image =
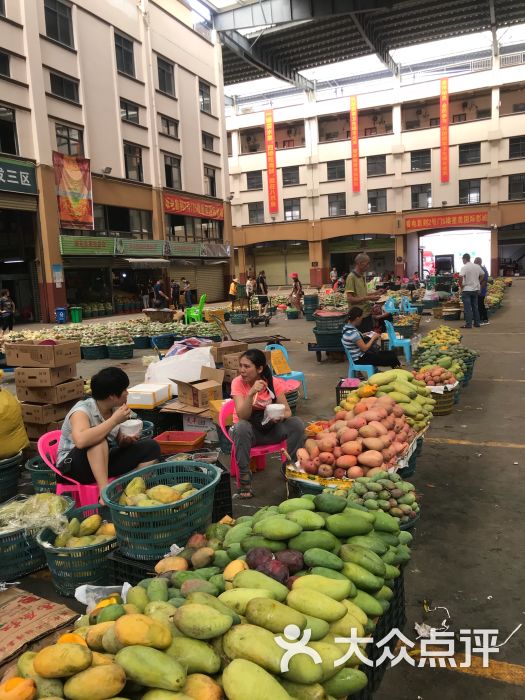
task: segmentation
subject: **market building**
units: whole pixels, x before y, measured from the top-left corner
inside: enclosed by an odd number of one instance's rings
[[[103,306],[108,310],[139,308],[141,291],[156,279],[188,278],[196,294],[206,293],[211,301],[223,298],[225,281],[230,271],[230,227],[224,129],[221,51],[210,29],[198,23],[187,4],[174,0],[147,1],[118,3],[54,0],[1,0],[0,5],[0,228],[2,232],[0,284],[9,288],[23,320],[54,320],[54,308],[71,304]],[[68,195],[69,188],[80,183],[83,189],[79,200],[80,216]]]
[[[487,49],[401,67],[397,75],[382,71],[317,83],[313,93],[290,86],[273,91],[245,90],[226,108],[234,248],[237,271],[242,275],[264,269],[271,284],[288,284],[291,270],[314,285],[327,282],[331,267],[347,273],[358,251],[370,252],[374,271],[407,274],[429,272],[426,254],[449,252],[457,255],[470,249],[490,264],[492,274],[510,274],[519,264],[510,264],[525,252],[525,98],[523,45],[501,46],[497,56]],[[440,233],[431,240],[426,235]]]

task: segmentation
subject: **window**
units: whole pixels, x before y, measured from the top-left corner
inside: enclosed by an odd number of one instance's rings
[[[299,220],[301,218],[300,203],[300,198],[292,198],[283,200],[284,210],[284,217],[285,221]]]
[[[9,54],[0,51],[0,74],[9,77],[10,75],[10,59]]]
[[[125,178],[142,182],[143,180],[142,153],[142,149],[138,146],[132,144],[124,143]]]
[[[382,175],[386,174],[386,155],[378,155],[374,156],[369,156],[367,159],[367,176],[371,176]]]
[[[346,215],[346,193],[328,194],[328,216],[332,217],[335,216],[342,216]]]
[[[478,204],[480,201],[480,193],[481,183],[480,179],[473,179],[469,180],[459,180],[459,204]]]
[[[174,138],[178,138],[178,122],[170,118],[161,115],[161,133]]]
[[[291,166],[287,167],[282,167],[282,174],[283,186],[295,185],[299,185],[299,166]]]
[[[206,132],[202,132],[202,145],[203,149],[211,151],[214,151],[214,137],[213,135]]]
[[[517,137],[511,137],[509,140],[509,159],[520,158],[525,158],[525,136],[519,136]]]
[[[55,124],[57,151],[66,155],[75,156],[83,156],[84,152],[83,147],[83,131],[77,128],[59,124]]]
[[[461,113],[453,115],[452,119],[452,123],[458,123],[465,122],[466,120],[466,113]]]
[[[258,190],[263,188],[262,171],[258,170],[259,171],[251,171],[246,173],[246,186],[248,190]]]
[[[0,105],[0,152],[16,155],[18,154],[15,114],[14,110],[4,107]]]
[[[430,118],[430,122],[429,123],[430,127],[436,127],[440,126],[440,117],[432,117],[434,118]]]
[[[515,113],[525,112],[525,103],[517,103],[512,105],[512,112]]]
[[[491,108],[486,108],[482,109],[477,109],[476,115],[477,119],[483,119],[490,118],[491,116]]]
[[[47,37],[71,47],[73,46],[73,36],[71,14],[71,7],[67,4],[58,0],[45,0],[44,4],[46,33]]]
[[[430,149],[425,149],[423,150],[412,151],[410,155],[411,157],[411,171],[431,170],[431,153]]]
[[[264,223],[264,202],[250,202],[248,206],[249,224],[260,224]]]
[[[157,57],[158,75],[158,82],[160,91],[170,95],[175,95],[174,72],[174,65],[159,57]]]
[[[211,91],[209,85],[199,80],[199,98],[200,110],[207,113],[211,114],[212,110],[211,105]]]
[[[166,187],[182,190],[181,175],[181,163],[180,158],[169,155],[164,155],[165,181]]]
[[[419,185],[415,185],[411,187],[411,205],[413,209],[428,208],[432,207],[431,186],[430,182],[427,184]]]
[[[406,130],[419,129],[420,127],[420,121],[418,120],[409,120],[407,121],[406,122]]]
[[[366,137],[368,136],[377,135],[377,127],[369,127],[364,129],[364,136]]]
[[[118,71],[127,75],[135,77],[134,59],[133,42],[119,34],[115,33],[115,40],[116,62]]]
[[[0,0],[0,16],[5,16],[5,0]]]
[[[377,189],[375,190],[368,190],[368,212],[371,213],[383,212],[387,211],[387,189]]]
[[[481,146],[480,142],[472,142],[474,143],[460,144],[459,147],[459,165],[465,165],[475,163],[480,163],[480,148]]]
[[[216,172],[214,168],[204,166],[204,192],[207,196],[216,197]]]
[[[121,119],[127,121],[137,124],[139,124],[139,106],[134,103],[121,99],[120,104]]]
[[[78,82],[72,79],[69,79],[54,73],[50,73],[50,85],[52,94],[77,103],[79,102]]]
[[[509,200],[516,200],[525,199],[525,174],[516,174],[509,176]]]
[[[327,162],[327,180],[339,180],[345,178],[345,164],[344,160],[339,160],[335,161],[331,161]]]
[[[152,239],[152,212],[148,210],[130,209],[122,207],[108,206],[95,203],[93,207],[94,215],[94,230],[113,237],[141,239]],[[73,235],[78,235],[78,231],[73,231]]]

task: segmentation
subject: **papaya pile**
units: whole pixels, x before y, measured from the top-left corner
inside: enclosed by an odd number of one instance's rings
[[[335,638],[371,634],[378,619],[389,607],[395,581],[400,574],[399,566],[410,559],[411,534],[399,530],[399,521],[381,510],[369,510],[342,492],[291,499],[235,520],[228,517],[210,526],[205,534],[194,534],[178,557],[166,557],[157,564],[157,576],[145,579],[128,591],[125,603],[115,594],[99,602],[94,610],[78,619],[73,633],[63,635],[57,642],[36,652],[25,652],[19,659],[14,674],[0,685],[0,700],[35,700],[39,698],[78,700],[189,700],[304,699],[333,700],[357,693],[367,684],[367,676],[359,669],[360,659],[354,655],[343,665],[334,665],[348,650],[348,645],[335,643]],[[309,646],[321,656],[321,664],[303,654],[292,657],[287,671],[280,670],[284,651],[275,640],[289,624],[312,632]]]
[[[54,542],[54,546],[58,548],[76,548],[94,545],[114,539],[116,535],[115,526],[111,523],[103,520],[99,514],[95,514],[86,518],[81,521],[75,517],[70,520],[66,526],[57,536]]]
[[[134,477],[129,483],[120,497],[118,503],[125,506],[150,507],[164,505],[177,502],[195,494],[198,489],[188,482],[177,484],[173,486],[162,485],[158,485],[148,488],[142,477]]]
[[[368,379],[368,383],[378,385],[376,396],[380,398],[387,396],[402,408],[406,421],[418,433],[429,424],[432,416],[432,409],[436,403],[424,381],[416,379],[412,373],[406,370],[399,368],[377,373]]]
[[[432,365],[422,368],[418,371],[413,372],[415,379],[422,381],[428,386],[447,386],[456,384],[457,378],[452,371],[445,368],[439,365]]]

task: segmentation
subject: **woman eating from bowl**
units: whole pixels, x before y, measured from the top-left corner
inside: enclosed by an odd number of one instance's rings
[[[56,463],[59,470],[65,475],[83,484],[91,484],[96,483],[101,491],[108,483],[109,479],[123,475],[137,468],[152,465],[160,460],[160,446],[152,439],[139,440],[140,432],[134,436],[125,435],[121,429],[121,424],[136,416],[126,404],[128,394],[129,378],[123,370],[115,367],[108,367],[95,374],[91,380],[92,397],[77,402],[66,416],[63,422]],[[110,439],[115,442],[115,447],[109,444]]]
[[[286,439],[288,452],[292,460],[295,461],[297,449],[304,444],[304,424],[300,418],[293,417],[285,395],[286,381],[273,375],[263,352],[256,349],[250,349],[241,356],[239,364],[240,375],[234,378],[231,385],[231,395],[235,404],[234,425],[231,430],[240,476],[239,498],[250,498],[254,495],[251,486],[250,451],[253,446],[278,443]],[[265,408],[271,404],[281,404],[284,409],[281,417],[273,419],[263,425]]]

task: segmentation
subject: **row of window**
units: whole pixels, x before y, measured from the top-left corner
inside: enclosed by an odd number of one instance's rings
[[[459,165],[467,165],[481,162],[481,142],[475,142],[459,145]],[[431,170],[431,149],[422,149],[410,152],[410,168],[411,172]],[[382,175],[386,175],[386,155],[367,156],[367,177]],[[331,181],[345,179],[345,160],[327,161],[326,180]],[[525,158],[525,136],[509,137],[509,159]],[[299,179],[299,166],[282,167],[283,186],[300,184]],[[251,190],[263,189],[262,171],[248,171],[246,175],[246,189]]]
[[[481,180],[477,179],[459,180],[459,204],[479,204],[481,200]],[[411,186],[411,209],[432,208],[432,198],[431,183]],[[368,213],[387,212],[387,188],[368,190]],[[328,194],[328,217],[344,216],[347,214],[346,203],[346,192]],[[525,174],[509,175],[509,200],[518,200],[525,199]],[[301,220],[300,198],[283,199],[284,221]],[[264,202],[253,202],[248,204],[249,224],[259,224],[264,223]]]

